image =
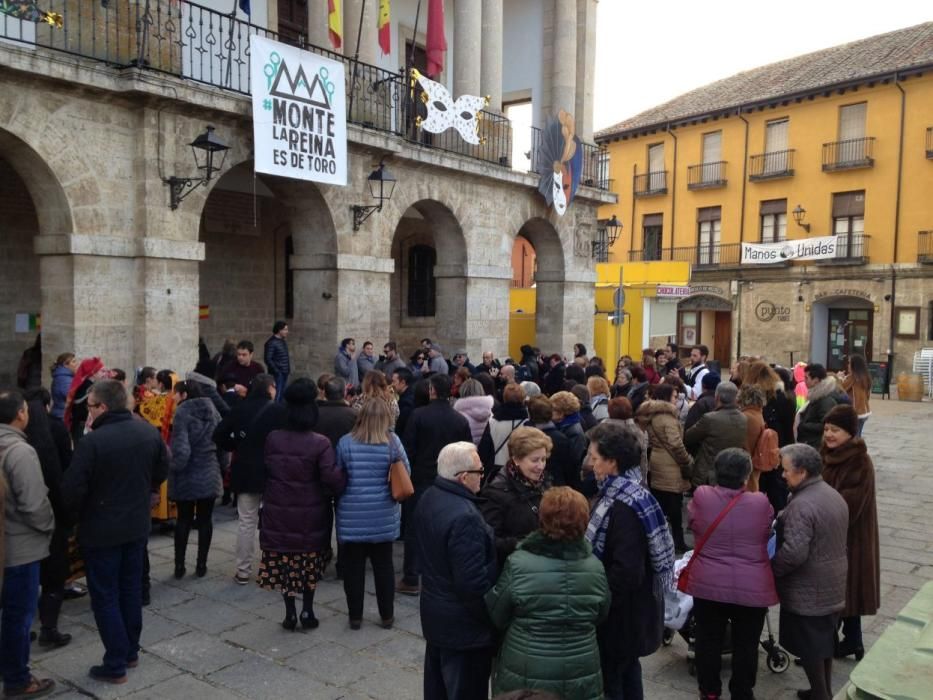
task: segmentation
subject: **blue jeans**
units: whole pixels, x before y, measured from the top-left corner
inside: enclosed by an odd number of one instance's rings
[[[857,437],[861,437],[863,432],[864,426],[868,419],[868,416],[863,417],[858,417],[858,428]]]
[[[105,649],[103,663],[108,672],[115,676],[125,675],[127,662],[138,659],[139,642],[142,626],[142,579],[147,537],[130,542],[108,547],[85,547],[86,577],[91,603],[99,633]]]
[[[485,700],[489,695],[489,680],[491,672],[494,650],[490,648],[463,650],[452,650],[442,648],[426,643],[423,680],[424,699],[429,700]]]
[[[274,378],[275,379],[276,393],[276,397],[275,401],[280,403],[284,401],[284,393],[287,385],[289,374],[276,374]]]
[[[2,611],[0,618],[0,668],[5,690],[20,688],[28,684],[31,676],[29,665],[30,649],[30,630],[37,608],[39,589],[40,561],[5,568],[2,596],[0,600]]]

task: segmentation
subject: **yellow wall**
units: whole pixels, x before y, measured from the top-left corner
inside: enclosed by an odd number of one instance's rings
[[[518,362],[521,358],[520,347],[525,344],[534,346],[536,342],[536,290],[532,288],[510,288],[509,355]]]
[[[697,241],[697,208],[722,206],[721,244],[759,241],[759,202],[771,199],[787,199],[787,238],[793,239],[832,234],[832,193],[865,189],[865,232],[869,237],[869,263],[893,262],[901,93],[894,84],[878,84],[824,97],[806,98],[742,115],[747,122],[748,145],[746,150],[746,123],[736,115],[674,128],[623,140],[609,141],[610,173],[619,202],[600,208],[600,219],[616,215],[626,227],[610,254],[610,262],[627,262],[629,250],[642,250],[642,222],[644,214],[663,213],[662,247],[694,247]],[[933,161],[925,157],[926,128],[933,126],[933,74],[909,78],[900,84],[906,93],[902,188],[897,262],[917,263],[917,231],[933,228]],[[826,173],[822,171],[822,144],[838,140],[839,107],[867,101],[866,136],[874,138],[874,167]],[[793,177],[750,183],[745,167],[751,155],[764,153],[766,121],[789,117],[788,143],[795,152]],[[688,191],[688,167],[702,163],[702,134],[722,129],[722,157],[727,163],[725,188]],[[642,174],[647,172],[647,147],[663,141],[668,194],[633,199],[633,166]],[[806,221],[812,225],[809,235],[793,221],[790,211],[799,203],[807,210]],[[674,170],[675,136],[678,162]],[[743,182],[745,208],[742,216]],[[672,232],[672,213],[676,230]]]

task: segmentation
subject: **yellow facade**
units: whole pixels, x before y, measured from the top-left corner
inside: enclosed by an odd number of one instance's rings
[[[760,241],[759,202],[786,198],[788,207],[787,239],[832,235],[832,193],[865,190],[865,234],[869,236],[868,264],[917,263],[918,231],[933,229],[933,162],[926,154],[927,129],[933,125],[933,74],[928,73],[897,82],[878,82],[811,98],[780,100],[773,106],[716,118],[707,118],[626,138],[612,137],[604,143],[609,153],[609,173],[620,202],[600,208],[600,219],[616,215],[626,228],[610,252],[610,262],[628,262],[629,252],[643,250],[642,221],[647,214],[663,214],[662,249],[681,248],[697,245],[697,210],[704,207],[721,206],[721,244]],[[865,137],[873,137],[873,167],[826,172],[822,168],[822,144],[839,140],[839,107],[866,102]],[[788,148],[794,150],[793,176],[751,183],[748,177],[749,157],[764,153],[766,122],[788,118]],[[725,163],[725,187],[688,190],[688,168],[703,163],[703,134],[722,131],[722,159]],[[664,143],[664,168],[667,172],[667,194],[634,197],[634,175],[648,172],[648,146]],[[903,88],[904,119],[899,221],[897,211],[902,92]],[[806,211],[809,233],[794,222],[790,211],[799,203]],[[898,231],[895,261],[895,226]]]

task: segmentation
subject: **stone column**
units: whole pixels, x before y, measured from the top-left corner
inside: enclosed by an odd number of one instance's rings
[[[464,94],[479,95],[481,84],[481,51],[483,23],[482,18],[483,0],[457,0],[454,4],[454,66],[453,95],[455,99]]]
[[[597,4],[596,0],[578,0],[576,95],[575,114],[576,132],[583,142],[593,142],[593,114],[596,41],[596,20]]]
[[[364,63],[375,64],[378,56],[378,30],[377,26],[378,6],[378,0],[346,0],[344,7],[344,47],[343,52],[345,56],[353,57],[357,49],[357,37],[359,32],[359,60]],[[360,33],[360,20],[361,11],[363,11],[362,30]],[[318,4],[328,5],[323,0],[318,0]]]
[[[548,117],[555,115],[561,108],[572,115],[576,107],[577,15],[577,0],[554,0],[553,50],[551,96],[551,113]]]
[[[436,315],[436,333],[448,358],[459,350],[465,350],[472,359],[480,358],[483,350],[493,350],[498,357],[508,353],[509,291],[511,269],[488,266],[472,266],[466,271],[463,265],[437,265],[435,270],[437,302]]]
[[[329,32],[329,16],[328,3],[323,1],[315,2],[313,1],[307,4],[308,10],[308,40],[311,45],[342,53],[342,48],[335,50],[330,41]]]
[[[503,45],[503,0],[483,0],[482,7],[482,45],[481,68],[481,94],[489,97],[489,104],[487,109],[498,112],[502,112],[502,67]]]

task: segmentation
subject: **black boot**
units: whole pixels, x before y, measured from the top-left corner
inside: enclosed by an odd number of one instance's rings
[[[283,593],[283,598],[286,609],[286,616],[281,624],[283,628],[289,631],[294,631],[297,626],[297,617],[295,599],[287,593]]]
[[[43,627],[40,632],[38,639],[39,646],[44,648],[53,647],[58,648],[66,646],[71,641],[72,637],[70,634],[60,632],[56,629]]]
[[[303,596],[303,605],[300,617],[300,621],[302,629],[315,629],[319,626],[319,622],[314,615],[313,610],[314,589],[305,589]]]

